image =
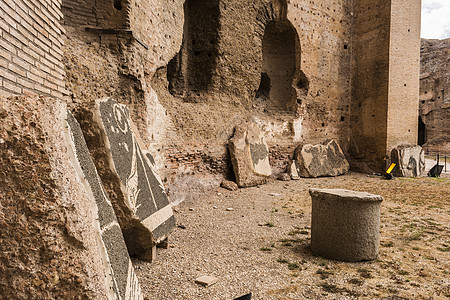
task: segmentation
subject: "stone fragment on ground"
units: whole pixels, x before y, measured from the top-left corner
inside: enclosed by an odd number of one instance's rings
[[[31,297],[42,299],[72,299],[76,298],[91,299],[143,299],[126,249],[124,241],[108,199],[102,195],[103,190],[87,151],[83,144],[83,137],[66,108],[66,104],[57,100],[20,97],[7,100],[0,98],[0,106],[8,113],[0,118],[0,128],[8,128],[8,134],[0,130],[0,137],[4,140],[0,147],[0,173],[9,174],[0,181],[2,199],[14,199],[14,201],[2,201],[0,213],[3,217],[0,235],[9,237],[0,243],[0,260],[9,262],[1,266],[0,279],[1,295],[7,299],[27,299]],[[22,257],[11,253],[26,253],[25,265]]]
[[[300,177],[297,170],[298,170],[298,164],[295,159],[289,163],[288,172],[292,180],[299,180],[300,178]]]
[[[235,182],[226,180],[224,180],[223,182],[222,180],[221,187],[231,191],[235,191],[238,190],[239,187],[238,186]]]
[[[291,180],[291,176],[289,174],[285,173],[282,173],[278,175],[277,179],[281,181],[289,181]]]
[[[250,187],[265,184],[270,176],[272,172],[269,162],[269,149],[257,124],[253,122],[249,122],[244,124],[236,126],[233,137],[230,140],[229,147],[231,159],[237,183],[239,187]]]
[[[393,175],[397,177],[419,177],[424,174],[425,170],[425,159],[424,152],[421,146],[404,145],[400,145],[391,151],[391,159],[392,163],[396,163],[396,166],[393,171]]]
[[[76,116],[80,123],[90,151],[94,159],[99,174],[112,201],[130,255],[135,256],[143,260],[152,261],[154,257],[154,247],[161,242],[166,239],[175,226],[175,221],[172,209],[160,178],[156,170],[154,161],[152,156],[144,150],[126,106],[108,98],[104,98],[96,101],[92,109],[78,110]]]
[[[195,279],[195,283],[202,285],[207,287],[208,286],[215,284],[218,280],[218,279],[212,276],[210,276],[204,275],[206,276],[202,276]]]
[[[328,140],[321,144],[315,145],[308,144],[304,145],[300,145],[295,149],[294,158],[296,162],[297,172],[301,177],[309,177],[338,176],[347,173],[349,169],[349,164],[337,142],[333,140]]]

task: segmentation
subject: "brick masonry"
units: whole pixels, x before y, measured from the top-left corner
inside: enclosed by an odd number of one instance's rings
[[[63,16],[61,12],[61,0],[14,0],[1,0],[0,5],[0,95],[5,97],[29,93],[34,94],[51,96],[63,99],[66,93],[65,86],[65,74],[63,62],[63,53],[61,49],[63,44],[63,38],[65,31],[61,24]]]

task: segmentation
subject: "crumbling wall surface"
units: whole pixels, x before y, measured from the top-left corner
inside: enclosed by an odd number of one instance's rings
[[[391,10],[389,1],[377,0],[355,1],[352,59],[352,142],[351,154],[353,158],[381,164],[386,155],[387,139],[387,113],[389,86],[389,40],[390,16]],[[370,165],[371,169],[380,169],[382,165]]]
[[[430,40],[422,39],[421,46],[421,62],[419,116],[424,124],[423,133],[425,138],[422,140],[424,149],[431,152],[438,152],[450,154],[450,97],[449,93],[450,63],[450,39],[440,40]]]
[[[93,226],[93,218],[90,201],[70,162],[63,136],[63,116],[57,112],[65,112],[63,103],[49,98],[45,99],[23,98],[0,99],[0,240],[0,295],[6,299],[108,299],[101,259],[97,251],[96,233]]]
[[[0,2],[0,13],[2,17],[0,21],[1,34],[0,39],[0,95],[5,97],[27,93],[52,96],[61,98],[65,96],[64,70],[62,59],[63,55],[62,48],[64,30],[60,23],[62,16],[60,9],[61,2],[57,0],[39,0],[33,1],[19,0],[15,1],[8,0]]]

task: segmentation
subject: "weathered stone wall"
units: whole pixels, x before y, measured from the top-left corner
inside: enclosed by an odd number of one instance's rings
[[[0,96],[8,96],[29,93],[52,96],[60,98],[64,98],[65,90],[62,44],[64,31],[60,23],[62,17],[60,0],[53,0],[49,1],[39,0],[34,1],[20,0],[15,1],[6,0],[0,2],[0,12],[1,16],[0,25]]]
[[[450,63],[450,39],[440,40],[428,40],[422,39],[421,48],[421,59],[420,92],[419,114],[420,118],[419,125],[419,144],[423,146],[426,151],[450,154],[450,97],[449,93]]]

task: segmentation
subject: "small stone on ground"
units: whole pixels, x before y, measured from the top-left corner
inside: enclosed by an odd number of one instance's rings
[[[199,278],[195,279],[195,283],[202,285],[207,287],[208,286],[215,284],[218,280],[217,278],[210,276],[204,275],[206,276],[197,277]]]

